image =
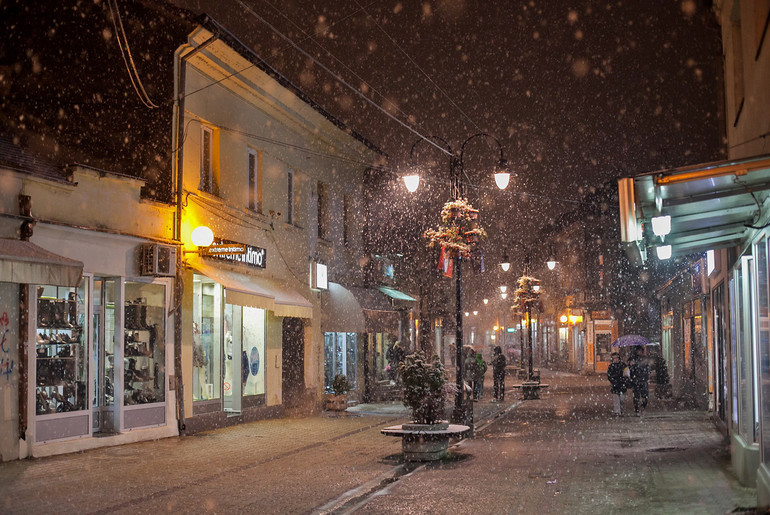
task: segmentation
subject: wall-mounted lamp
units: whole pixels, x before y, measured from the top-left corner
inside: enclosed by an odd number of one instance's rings
[[[502,292],[500,295],[503,300],[505,300],[507,298],[508,294],[509,293]]]
[[[208,226],[201,225],[192,230],[191,237],[191,242],[199,249],[192,251],[186,250],[185,253],[200,253],[201,249],[212,245],[214,238],[213,232]]]
[[[503,285],[502,284],[499,288],[502,294],[507,292],[507,286]]]
[[[478,314],[478,310],[474,310],[473,313],[474,316],[477,316]]]
[[[464,313],[467,318],[470,314],[470,313],[466,311],[465,313]]]
[[[660,236],[662,239],[671,232],[671,218],[668,214],[664,216],[653,217],[651,221],[653,232],[656,236]]]
[[[557,264],[557,263],[556,259],[552,256],[546,262],[547,266],[549,270],[554,270]]]
[[[533,284],[532,288],[535,293],[536,291],[536,293],[540,291],[540,284]]]
[[[671,258],[672,254],[672,249],[671,245],[665,245],[656,247],[656,251],[658,259],[665,260]]]
[[[484,298],[483,301],[484,304],[487,305],[489,301],[489,299],[488,298]]]

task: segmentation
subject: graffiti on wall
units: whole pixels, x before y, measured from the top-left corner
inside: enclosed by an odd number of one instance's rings
[[[10,327],[9,328],[10,322],[7,312],[3,312],[0,318],[0,375],[5,376],[7,382],[9,382],[14,369],[14,361],[11,359],[10,354],[11,349],[7,345],[9,337]]]

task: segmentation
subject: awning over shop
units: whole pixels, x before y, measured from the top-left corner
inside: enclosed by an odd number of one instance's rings
[[[704,252],[708,250],[735,246],[745,242],[752,231],[770,222],[770,155],[705,164],[647,173],[619,180],[619,195],[622,240],[630,245],[643,262],[648,249],[662,245],[671,245],[672,256]],[[651,218],[666,215],[671,216],[671,231],[662,239],[652,233]]]
[[[202,263],[192,263],[191,267],[206,276],[224,286],[226,302],[230,304],[253,307],[273,311],[276,316],[306,318],[312,318],[312,311],[313,305],[299,293],[284,283],[270,278],[257,277],[223,269]]]
[[[82,262],[74,260],[55,254],[28,241],[0,239],[0,282],[64,286],[73,287],[80,283],[84,266]]]
[[[361,333],[366,331],[366,323],[362,309],[352,292],[341,285],[333,282],[329,282],[329,288],[327,293],[322,295],[322,330],[325,332],[350,332]]]
[[[410,296],[396,289],[388,287],[382,286],[378,288],[378,289],[385,294],[394,299],[398,300],[413,301],[417,301]]]
[[[399,327],[400,313],[394,309],[388,297],[378,290],[367,288],[350,288],[350,290],[361,307],[365,321],[365,327],[367,332],[390,332],[397,333]]]

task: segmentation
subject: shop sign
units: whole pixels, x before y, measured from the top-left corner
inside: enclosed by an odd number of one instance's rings
[[[216,259],[234,262],[242,263],[252,267],[266,269],[266,249],[232,241],[215,239],[211,246],[206,249],[204,255]]]

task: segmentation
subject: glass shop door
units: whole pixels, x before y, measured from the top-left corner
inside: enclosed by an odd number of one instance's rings
[[[120,310],[115,308],[122,305],[117,299],[119,292],[119,279],[95,277],[93,290],[94,294],[93,317],[92,321],[93,329],[93,368],[95,372],[93,382],[93,434],[98,435],[107,435],[119,432],[118,405],[115,401],[116,395],[120,398],[117,391],[119,385],[116,379],[115,355],[116,343],[115,339],[117,334],[121,334],[117,329],[118,322],[117,317]]]
[[[242,319],[243,308],[237,305],[225,304],[224,327],[224,357],[223,392],[224,411],[233,414],[240,414],[242,409],[243,385],[247,379],[243,377],[244,367],[248,375],[248,360],[244,365],[245,354],[242,348],[242,330],[243,326]]]

